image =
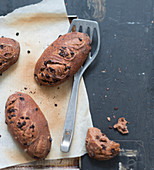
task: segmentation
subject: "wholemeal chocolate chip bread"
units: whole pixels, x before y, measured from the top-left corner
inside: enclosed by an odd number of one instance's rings
[[[120,149],[120,144],[113,141],[110,141],[106,135],[102,133],[101,132],[98,128],[93,127],[88,129],[86,140],[86,148],[89,155],[89,156],[98,160],[106,160],[110,159],[114,157],[119,153]]]
[[[50,86],[54,86],[59,84],[63,82],[74,75],[80,68],[83,64],[87,57],[91,49],[91,41],[88,35],[83,33],[77,32],[72,32],[61,36],[56,40],[46,49],[38,60],[36,64],[34,74],[36,81],[40,83],[41,85]]]
[[[9,38],[1,37],[0,40],[0,74],[1,74],[17,61],[19,56],[20,51],[20,47],[18,42],[14,40]]]
[[[6,103],[5,112],[6,119],[6,123],[10,132],[14,138],[20,145],[24,150],[26,152],[33,158],[36,159],[41,159],[46,157],[50,151],[52,141],[49,130],[47,121],[44,116],[42,112],[38,106],[32,98],[28,95],[23,93],[17,92],[9,97]]]

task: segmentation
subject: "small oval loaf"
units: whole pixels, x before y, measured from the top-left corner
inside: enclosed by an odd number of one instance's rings
[[[42,112],[38,106],[32,98],[28,95],[23,93],[17,92],[9,97],[6,103],[5,109],[6,123],[10,132],[14,138],[20,145],[24,150],[26,152],[33,158],[36,159],[41,159],[46,157],[50,151],[52,140],[49,130],[47,121],[44,116]]]
[[[0,39],[0,74],[1,74],[5,71],[17,61],[19,56],[20,50],[20,46],[18,42],[13,39],[2,37]]]
[[[87,57],[91,49],[91,41],[88,35],[83,33],[77,32],[73,32],[61,36],[56,40],[46,49],[38,60],[35,67],[34,76],[37,82],[38,82],[42,85],[49,86],[54,86],[60,84],[68,79],[68,78],[73,76],[80,68],[83,64]]]

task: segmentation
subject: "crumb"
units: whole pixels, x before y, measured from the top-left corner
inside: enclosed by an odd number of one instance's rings
[[[109,126],[109,129],[112,129],[112,126]]]
[[[107,95],[105,95],[105,98],[107,98]]]
[[[121,72],[120,66],[118,69],[119,72]]]
[[[109,88],[106,88],[107,91],[109,91]]]
[[[111,119],[110,116],[109,118],[108,116],[107,119],[110,123]]]
[[[101,70],[102,73],[106,73],[106,69],[105,68],[102,72]]]
[[[19,36],[19,32],[18,33],[17,31],[16,36]]]
[[[118,130],[120,133],[124,134],[128,134],[129,132],[126,125],[128,122],[124,119],[126,118],[122,117],[118,119],[118,123],[114,125],[114,128]]]
[[[60,89],[60,87],[57,87],[57,89]]]
[[[118,110],[118,107],[114,107],[114,110]]]
[[[116,118],[114,114],[113,116],[114,120]]]

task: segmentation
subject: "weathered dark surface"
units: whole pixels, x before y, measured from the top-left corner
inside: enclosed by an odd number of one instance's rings
[[[136,149],[141,153],[138,157],[139,161],[133,164],[132,168],[139,170],[145,169],[150,170],[154,169],[154,110],[152,97],[154,97],[154,22],[154,0],[131,0],[127,1],[121,0],[94,0],[65,0],[67,4],[67,8],[68,14],[77,14],[79,18],[91,19],[99,22],[101,33],[101,48],[99,54],[94,62],[86,72],[84,75],[86,85],[89,98],[90,106],[94,125],[104,131],[109,138],[113,140],[121,140],[121,145],[124,149],[128,146],[132,149]],[[119,169],[119,159],[118,157],[112,160],[103,162],[97,161],[90,158],[87,155],[82,158],[82,170],[110,170]],[[11,11],[13,8],[31,3],[40,2],[37,0],[24,0],[21,2],[20,0],[12,1],[13,3],[9,0],[0,0],[0,13],[1,15]],[[123,116],[131,123],[128,126],[129,134],[124,136],[113,130],[107,127],[116,123],[118,118]],[[110,116],[111,118],[111,122],[107,122],[106,116]],[[118,107],[118,110],[114,110],[114,107]],[[116,119],[111,117],[115,115]],[[105,73],[101,72],[106,69]],[[109,91],[105,90],[109,87]],[[106,94],[108,98],[104,98]],[[127,142],[122,140],[130,140]]]
[[[90,103],[90,107],[94,125],[102,130],[110,139],[117,140],[141,140],[143,144],[142,148],[146,151],[141,154],[146,160],[146,170],[154,169],[154,106],[152,109],[152,97],[154,97],[154,69],[154,43],[154,24],[152,24],[152,20],[154,20],[154,0],[131,0],[127,1],[119,0],[93,0],[82,0],[78,1],[66,0],[68,14],[76,14],[80,18],[91,19],[99,22],[101,33],[101,48],[99,54],[94,62],[86,72],[84,76]],[[118,169],[118,158],[105,162],[101,162],[93,160],[87,156],[84,156],[82,160],[82,169],[85,170],[114,169]],[[116,124],[118,118],[123,116],[131,123],[128,125],[129,135],[122,135],[107,126]],[[144,169],[144,165],[140,166],[133,167],[139,170]],[[111,118],[111,122],[107,122],[106,116],[110,116]],[[112,119],[112,115],[116,115],[116,119]],[[114,110],[114,107],[118,107],[118,110]],[[101,72],[106,69],[106,73]],[[109,87],[109,91],[105,90]],[[104,98],[106,94],[108,98]]]

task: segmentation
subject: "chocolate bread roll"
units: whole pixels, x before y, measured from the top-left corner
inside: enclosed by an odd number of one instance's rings
[[[38,60],[36,64],[34,74],[36,81],[42,85],[49,86],[54,86],[60,84],[65,81],[69,78],[71,77],[78,71],[85,61],[91,49],[91,41],[88,35],[83,33],[77,32],[72,32],[61,36],[56,40],[46,49]]]
[[[0,74],[1,74],[5,71],[17,61],[19,56],[20,50],[20,46],[18,42],[13,39],[2,37],[0,39]]]
[[[52,141],[49,130],[48,124],[42,112],[38,106],[32,98],[28,95],[23,93],[17,92],[9,97],[6,103],[5,112],[6,119],[6,123],[10,132],[14,138],[20,145],[24,150],[26,152],[33,158],[36,159],[41,159],[46,157],[50,151]]]

